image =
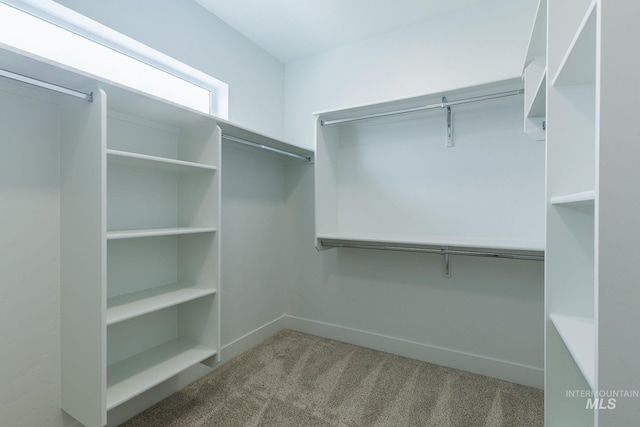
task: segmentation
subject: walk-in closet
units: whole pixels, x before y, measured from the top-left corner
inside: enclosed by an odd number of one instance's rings
[[[349,2],[174,0],[162,1],[0,0],[0,361],[0,425],[14,427],[103,427],[223,423],[234,425],[391,425],[466,425],[471,418],[484,425],[631,426],[640,418],[640,336],[640,269],[636,218],[640,206],[637,113],[639,61],[631,52],[639,34],[640,7],[633,2],[605,0],[489,0]]]

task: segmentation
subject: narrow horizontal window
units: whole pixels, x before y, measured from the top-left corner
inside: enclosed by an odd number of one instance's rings
[[[209,114],[215,114],[211,107],[216,105],[212,91],[111,48],[9,5],[0,3],[0,45],[12,51],[20,53],[77,71],[87,76],[103,81],[127,87]]]

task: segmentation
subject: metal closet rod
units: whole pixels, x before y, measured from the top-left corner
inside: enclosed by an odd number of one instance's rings
[[[364,115],[331,120],[321,120],[321,125],[331,125],[360,120],[396,115],[433,109],[439,109],[457,105],[495,99],[523,94],[525,90],[521,89],[515,90],[502,92],[486,95],[450,101],[444,101],[439,103],[403,109],[389,111]]]
[[[64,94],[87,100],[89,102],[93,102],[93,93],[85,93],[50,83],[35,79],[30,77],[15,73],[0,68],[0,76],[39,87],[58,92]]]
[[[258,143],[223,133],[221,138],[231,141],[247,145],[274,152],[288,156],[311,162],[311,157],[304,156],[290,152],[271,147]]]
[[[386,250],[425,253],[444,255],[456,255],[482,257],[500,258],[520,260],[544,261],[544,255],[531,255],[523,254],[501,253],[482,251],[469,251],[443,248],[439,249],[404,246],[399,246],[367,244],[338,243],[321,241],[321,245],[324,247],[349,248],[363,249]]]

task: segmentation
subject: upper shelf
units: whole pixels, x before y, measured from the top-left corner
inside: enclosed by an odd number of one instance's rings
[[[25,76],[50,86],[55,86],[79,90],[97,85],[104,89],[107,95],[109,110],[180,128],[188,126],[193,126],[217,124],[222,128],[223,134],[252,142],[256,145],[299,156],[301,160],[314,161],[314,151],[285,142],[248,129],[224,119],[189,108],[155,96],[140,92],[132,88],[127,88],[77,73],[70,70],[62,70],[54,65],[8,51],[0,48],[0,58],[3,62],[3,68]]]
[[[569,47],[566,52],[552,81],[553,86],[563,86],[591,82],[595,80],[596,66],[596,43],[597,13],[596,2],[593,1],[587,11]]]
[[[430,106],[442,103],[442,98],[447,97],[448,101],[455,103],[455,99],[459,97],[469,98],[481,97],[490,95],[500,92],[522,91],[522,79],[519,77],[511,79],[488,83],[471,87],[467,87],[444,92],[441,92],[407,98],[397,99],[363,105],[347,107],[342,109],[328,110],[314,113],[323,123],[336,121],[351,120],[355,117],[395,114],[398,112],[404,112],[415,109],[418,111],[426,106]]]
[[[309,162],[314,162],[314,151],[278,140],[253,131],[221,119],[217,119],[219,125],[222,131],[222,137],[225,139],[257,147],[288,156],[289,157]]]

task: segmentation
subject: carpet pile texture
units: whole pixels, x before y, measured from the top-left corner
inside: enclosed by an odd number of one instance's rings
[[[543,394],[541,390],[498,380],[289,330],[284,330],[128,421],[121,427],[208,427],[212,426],[235,427],[247,426],[276,427],[358,427],[393,426],[528,427],[543,426]]]

